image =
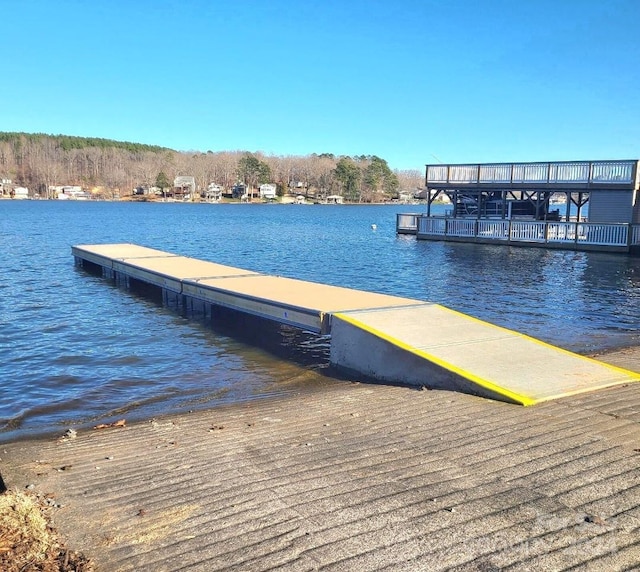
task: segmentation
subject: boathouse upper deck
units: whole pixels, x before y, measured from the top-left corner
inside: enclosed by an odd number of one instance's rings
[[[426,188],[431,189],[493,189],[498,190],[523,189],[557,191],[625,190],[630,191],[639,190],[639,160],[611,160],[609,161],[581,161],[463,164],[450,164],[426,165]]]

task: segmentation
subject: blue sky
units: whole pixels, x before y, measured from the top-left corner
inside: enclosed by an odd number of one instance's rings
[[[92,136],[167,146],[181,151],[249,150],[278,155],[299,155],[328,152],[338,155],[379,155],[393,168],[422,170],[425,163],[640,158],[640,0],[394,0],[226,0],[0,0],[3,28],[0,59],[4,80],[0,95],[0,130]]]

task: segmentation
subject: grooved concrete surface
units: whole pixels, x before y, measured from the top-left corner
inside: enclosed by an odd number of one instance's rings
[[[118,428],[81,431],[75,439],[20,442],[0,446],[3,477],[9,486],[36,485],[36,490],[53,493],[60,504],[54,519],[73,547],[95,558],[101,571],[307,571],[405,571],[640,570],[640,383],[525,408],[457,393],[324,380],[297,395],[230,406]],[[624,368],[640,369],[640,347],[599,357]]]

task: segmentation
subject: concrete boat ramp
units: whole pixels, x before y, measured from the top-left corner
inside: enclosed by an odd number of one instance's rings
[[[338,368],[379,381],[437,389],[454,390],[518,404],[527,405],[640,380],[640,374],[563,350],[527,336],[474,318],[439,305],[417,300],[268,275],[173,254],[133,244],[75,245],[72,252],[79,266],[101,271],[103,275],[130,286],[140,284],[161,290],[164,299],[174,296],[183,304],[200,305],[206,315],[215,305],[331,336],[331,363]]]

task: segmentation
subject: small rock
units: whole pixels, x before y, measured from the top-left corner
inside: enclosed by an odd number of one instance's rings
[[[606,524],[606,520],[596,515],[588,515],[584,518],[585,522],[596,524],[601,526],[605,526]]]
[[[27,490],[31,490],[35,489],[35,484],[28,484],[26,487]]]
[[[69,429],[64,433],[63,437],[67,439],[75,439],[77,436],[77,432],[73,429]]]
[[[452,513],[456,512],[454,507],[447,507],[449,508],[445,508],[445,510],[451,513]]]
[[[112,460],[115,458],[112,456],[109,456],[105,457],[105,460]]]

